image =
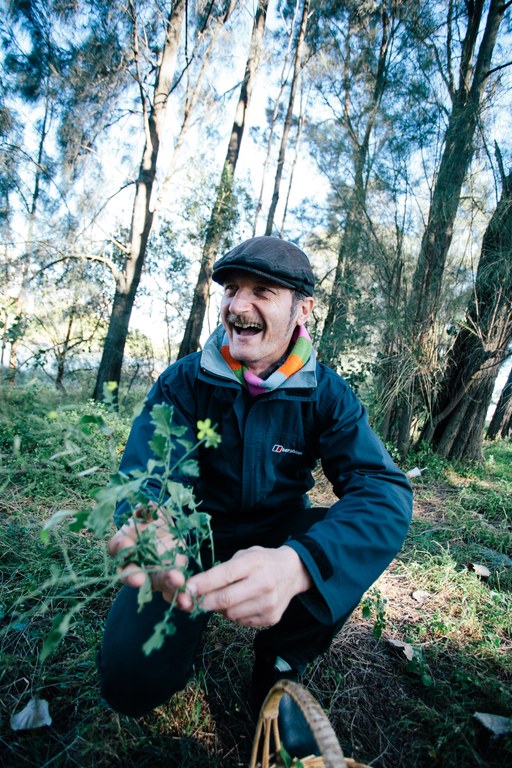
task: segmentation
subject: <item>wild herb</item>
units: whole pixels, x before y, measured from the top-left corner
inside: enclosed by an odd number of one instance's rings
[[[57,511],[44,525],[40,537],[48,544],[52,532],[64,523],[71,532],[88,532],[103,540],[111,527],[114,508],[121,510],[123,523],[133,518],[136,522],[134,529],[136,537],[134,545],[121,551],[116,558],[105,557],[103,573],[85,577],[73,569],[70,558],[65,555],[66,567],[64,573],[55,573],[41,589],[50,588],[54,599],[56,595],[71,604],[65,612],[55,617],[50,631],[44,641],[42,653],[43,660],[54,650],[68,631],[75,615],[89,602],[104,594],[120,578],[119,571],[129,565],[135,566],[145,574],[145,581],[138,591],[139,610],[152,599],[151,573],[163,569],[179,568],[187,579],[196,569],[202,569],[202,553],[208,545],[214,555],[209,513],[200,510],[192,489],[184,481],[199,475],[199,467],[195,456],[199,447],[216,448],[222,440],[209,419],[197,422],[197,442],[193,443],[184,437],[187,427],[173,424],[173,407],[161,403],[153,407],[150,415],[154,430],[150,445],[153,454],[144,470],[137,470],[128,476],[119,471],[111,474],[109,484],[92,494],[96,503],[90,508],[80,511],[66,509]],[[146,654],[161,647],[166,637],[174,632],[173,617],[174,601],[142,648]],[[103,417],[85,415],[78,426],[85,431],[96,428],[106,435],[110,433]],[[162,551],[162,527],[169,546]],[[76,602],[77,594],[83,591],[85,595]],[[202,610],[197,604],[194,613]]]

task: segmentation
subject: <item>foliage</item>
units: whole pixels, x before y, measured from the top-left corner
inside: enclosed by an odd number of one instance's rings
[[[92,482],[106,482],[109,473],[118,463],[127,432],[127,420],[101,404],[71,402],[69,398],[47,389],[34,379],[30,384],[15,387],[5,386],[1,388],[0,409],[0,453],[2,457],[0,476],[15,483],[23,483],[26,490],[36,494],[45,492],[57,499],[62,496],[62,488],[72,482],[72,487],[79,493],[90,492]],[[95,419],[101,426],[100,430],[91,428]]]
[[[362,616],[366,619],[373,618],[373,634],[375,638],[380,638],[386,625],[385,611],[386,601],[382,596],[379,589],[375,588],[366,593],[361,602],[361,606]]]
[[[91,601],[96,601],[118,581],[118,569],[128,564],[138,566],[147,576],[138,596],[139,608],[152,599],[150,573],[162,567],[179,567],[187,577],[192,574],[192,565],[201,568],[201,554],[205,541],[212,545],[208,514],[199,510],[191,488],[184,486],[177,476],[196,477],[198,472],[197,462],[193,457],[199,446],[216,447],[220,441],[209,419],[198,422],[198,441],[194,444],[184,438],[186,428],[172,425],[173,408],[164,404],[154,406],[150,414],[154,432],[150,444],[153,454],[144,471],[136,471],[130,478],[119,471],[111,473],[108,485],[92,492],[96,504],[83,510],[59,509],[45,522],[40,537],[44,544],[50,544],[50,535],[66,523],[67,530],[74,533],[88,532],[101,541],[111,527],[113,509],[123,507],[123,520],[137,518],[143,525],[136,527],[137,539],[133,547],[122,551],[114,561],[105,556],[102,569],[97,574],[81,573],[73,568],[67,546],[63,544],[63,557],[67,567],[63,571],[52,569],[49,577],[33,591],[21,598],[21,605],[42,599],[42,613],[47,612],[56,592],[64,605],[69,605],[62,614],[56,616],[42,647],[41,661],[45,660],[64,638],[77,614]],[[105,465],[118,463],[118,457],[112,443],[114,429],[109,423],[109,408],[90,404],[86,408],[76,407],[65,411],[64,449],[48,457],[45,464],[64,462],[64,466],[82,478],[98,472],[102,467],[98,464],[79,470],[93,456]],[[61,430],[56,424],[60,417],[58,411],[53,410],[37,420],[33,435],[43,456],[47,456],[51,442]],[[146,654],[160,647],[165,637],[174,631],[172,620],[173,603],[144,646]],[[157,536],[161,525],[175,538],[175,546],[163,553],[159,550]],[[27,621],[33,611],[14,607],[15,621]],[[10,424],[10,432],[13,437],[14,454],[22,449],[15,424]],[[174,565],[177,555],[186,555],[186,566]],[[94,434],[95,448],[91,450],[90,439]],[[95,449],[104,441],[103,453]],[[76,598],[83,589],[88,595]]]

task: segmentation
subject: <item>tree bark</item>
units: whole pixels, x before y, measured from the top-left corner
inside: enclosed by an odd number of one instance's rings
[[[56,388],[61,391],[65,391],[63,383],[67,353],[70,345],[73,325],[75,314],[75,307],[74,304],[71,308],[66,331],[66,335],[61,347],[57,343],[56,347],[57,367],[57,373],[55,383]]]
[[[269,0],[259,0],[255,16],[251,37],[250,48],[230,139],[218,189],[206,233],[199,272],[188,319],[178,355],[178,359],[198,350],[200,343],[200,337],[208,303],[213,265],[223,236],[229,228],[229,222],[233,201],[233,181],[246,122],[246,114],[249,106],[256,75],[259,66],[268,5]]]
[[[512,418],[512,368],[510,369],[507,381],[502,391],[491,420],[488,427],[486,437],[491,440],[496,438],[501,429],[501,437],[506,437],[510,428],[510,422]]]
[[[512,339],[512,265],[510,255],[512,251],[512,173],[503,182],[502,196],[484,234],[473,297],[468,307],[464,324],[459,331],[447,360],[445,375],[434,403],[432,415],[423,429],[421,438],[431,443],[437,452],[445,457],[476,459],[480,457],[485,419],[499,369],[509,353],[509,346]]]
[[[291,83],[287,110],[283,127],[283,132],[280,147],[274,183],[273,193],[267,219],[265,233],[266,237],[272,235],[275,214],[280,194],[280,189],[284,166],[289,133],[291,127],[295,100],[300,73],[302,68],[304,43],[308,18],[309,8],[309,0],[304,0],[301,20],[296,42],[293,71]]]
[[[186,0],[175,0],[167,20],[165,40],[162,51],[161,61],[155,76],[153,102],[148,110],[144,93],[140,83],[145,125],[145,142],[137,180],[131,221],[130,244],[123,272],[117,274],[113,305],[93,395],[94,399],[101,401],[105,384],[112,381],[119,385],[124,352],[130,319],[145,260],[147,244],[153,222],[154,212],[151,201],[151,197],[156,174],[160,143],[179,46],[186,4]],[[134,49],[137,58],[137,27],[134,9],[131,5],[134,25]]]

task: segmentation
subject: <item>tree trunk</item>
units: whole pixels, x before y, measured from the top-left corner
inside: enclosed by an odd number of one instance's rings
[[[492,367],[481,371],[479,376],[473,380],[467,391],[466,395],[443,423],[442,433],[438,437],[435,446],[436,453],[451,460],[481,461],[483,457],[482,450],[482,441],[486,415],[491,399],[497,373]]]
[[[205,52],[201,56],[201,67],[193,87],[187,86],[182,122],[172,151],[172,155],[163,181],[159,193],[157,207],[160,211],[162,204],[170,194],[169,190],[172,182],[180,149],[183,145],[195,111],[196,106],[201,95],[201,87],[210,66],[212,56],[218,36],[229,19],[235,8],[237,0],[231,0],[222,19],[221,23],[217,23],[210,32],[208,43]]]
[[[296,43],[294,59],[294,64],[287,110],[284,123],[274,183],[273,193],[267,219],[265,233],[266,236],[271,236],[273,229],[275,213],[279,199],[281,183],[289,134],[291,126],[295,99],[299,77],[302,67],[304,43],[308,18],[309,8],[309,0],[304,0],[301,20]]]
[[[490,423],[487,430],[487,438],[491,440],[495,439],[501,429],[501,437],[506,437],[505,431],[509,425],[512,418],[512,369],[511,367],[507,381],[501,393]]]
[[[290,28],[290,32],[287,49],[283,61],[280,78],[279,90],[275,99],[272,114],[269,120],[269,130],[268,139],[266,143],[266,153],[261,172],[261,181],[258,198],[255,210],[252,234],[253,237],[257,235],[258,221],[263,205],[266,178],[271,156],[274,132],[276,128],[280,109],[281,101],[287,81],[287,74],[289,66],[289,56],[293,41],[293,33],[297,11],[297,4]]]
[[[154,212],[151,202],[151,196],[155,180],[160,143],[179,46],[186,4],[186,0],[177,0],[173,5],[167,21],[165,41],[163,47],[160,65],[156,72],[153,101],[148,112],[141,82],[140,84],[145,126],[145,143],[138,176],[132,214],[129,250],[126,259],[124,271],[117,275],[114,301],[93,396],[97,401],[102,399],[105,384],[111,381],[119,385],[124,352],[130,319],[145,259],[147,244],[153,222]],[[137,27],[135,13],[132,6],[134,29],[134,53],[138,56]]]
[[[390,32],[390,20],[385,9],[381,14],[381,38],[377,70],[371,100],[364,111],[367,116],[363,137],[360,141],[356,134],[352,131],[352,141],[354,148],[354,184],[348,203],[346,218],[342,234],[332,291],[318,349],[320,359],[328,365],[336,367],[344,347],[348,314],[356,279],[356,272],[359,268],[357,261],[363,245],[363,234],[365,230],[366,188],[364,173],[370,150],[370,141],[378,111],[385,91],[390,52],[394,36]],[[344,75],[344,89],[350,89],[350,72],[346,69]],[[350,115],[346,117],[350,125],[352,119]],[[346,62],[350,62],[350,56],[346,55]]]
[[[41,188],[41,180],[44,169],[44,160],[45,144],[51,120],[50,91],[49,78],[46,78],[45,100],[42,124],[39,139],[37,160],[35,166],[34,184],[28,213],[27,232],[26,236],[19,292],[12,302],[12,309],[18,318],[23,318],[24,314],[25,297],[34,247],[34,232]],[[25,323],[19,323],[20,332],[12,341],[10,347],[8,373],[7,377],[10,384],[15,385],[18,368],[18,343],[24,332],[23,327]]]
[[[249,55],[247,61],[229,144],[214,205],[206,233],[199,273],[193,296],[192,304],[178,356],[179,359],[197,350],[200,344],[200,337],[208,303],[213,265],[224,233],[229,229],[229,222],[233,201],[233,181],[246,122],[246,116],[260,59],[268,5],[269,0],[259,0],[252,31]]]
[[[474,137],[481,109],[481,102],[490,69],[492,56],[500,24],[507,7],[503,0],[490,0],[484,32],[479,34],[485,4],[483,0],[466,4],[468,11],[468,23],[461,51],[458,89],[453,95],[453,104],[446,133],[444,149],[432,196],[427,224],[422,240],[418,262],[413,279],[411,295],[408,308],[408,337],[416,340],[415,358],[420,361],[427,356],[428,337],[431,332],[438,309],[446,260],[452,239],[454,223],[459,204],[462,187],[472,158]],[[426,373],[418,368],[418,374],[412,383],[414,404],[407,403],[412,420],[420,394],[418,382]],[[397,406],[403,412],[404,403],[399,399]],[[475,61],[475,48],[480,39],[480,45]],[[408,427],[410,433],[411,420]]]
[[[296,139],[295,140],[294,155],[290,170],[288,183],[280,230],[279,231],[281,237],[285,229],[285,224],[288,211],[295,173],[300,155],[304,122],[304,109],[303,100],[301,96],[300,105],[300,110],[298,118]]]
[[[431,418],[424,427],[421,438],[432,444],[435,450],[443,456],[462,458],[478,458],[481,452],[485,418],[499,369],[509,353],[509,346],[512,339],[512,265],[510,255],[512,251],[512,173],[503,182],[502,196],[484,234],[473,296],[467,311],[465,322],[459,331],[447,361],[445,374],[435,401]]]
[[[72,329],[75,315],[75,307],[74,304],[71,308],[67,326],[66,335],[61,348],[57,343],[56,347],[57,367],[57,373],[55,383],[57,389],[61,391],[65,391],[63,381],[65,370],[65,364],[68,351],[70,346]]]

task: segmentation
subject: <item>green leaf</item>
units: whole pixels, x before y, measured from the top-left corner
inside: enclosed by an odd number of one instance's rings
[[[147,463],[147,473],[149,474],[153,474],[155,470],[156,467],[160,466],[158,462],[154,459],[150,459]]]
[[[420,679],[422,683],[425,687],[429,687],[433,685],[433,680],[432,676],[428,673],[427,672],[423,672],[420,677]]]
[[[113,431],[102,416],[91,414],[87,414],[82,416],[79,422],[82,428],[82,432],[85,434],[91,434],[91,430],[90,427],[96,426],[102,434],[108,436],[112,435]]]
[[[113,473],[109,476],[109,486],[122,486],[128,484],[132,482],[132,478],[125,474],[120,471]]]
[[[189,506],[193,509],[196,505],[194,496],[192,490],[188,487],[184,486],[180,483],[172,481],[167,482],[167,489],[169,493],[172,503],[177,510],[181,511],[184,506]]]
[[[204,536],[208,536],[210,532],[210,525],[211,517],[208,513],[195,510],[187,518],[190,526],[195,530],[197,534]]]
[[[157,404],[152,407],[150,416],[151,422],[155,425],[156,431],[167,438],[172,435],[171,426],[174,410],[173,405],[172,407],[164,403],[162,404]]]
[[[156,431],[149,443],[149,446],[155,456],[157,456],[164,463],[169,452],[169,444],[168,437]]]
[[[149,655],[152,651],[161,649],[166,638],[173,635],[177,629],[168,617],[168,613],[170,617],[170,611],[166,611],[166,616],[163,620],[155,625],[153,632],[150,638],[143,644],[142,649],[145,655]]]
[[[199,477],[199,466],[197,461],[191,459],[185,461],[180,464],[180,472],[185,475],[193,477]]]
[[[90,510],[86,510],[77,513],[74,519],[69,523],[68,527],[70,531],[74,532],[78,532],[82,530],[87,527],[87,521],[90,514]]]
[[[140,613],[145,605],[152,601],[153,594],[150,577],[146,574],[146,578],[142,586],[138,588],[137,601],[137,612]]]
[[[41,661],[44,661],[57,647],[69,630],[71,619],[71,614],[68,613],[64,615],[60,614],[55,617],[53,621],[51,630],[46,637],[43,643],[43,647],[41,653]]]

